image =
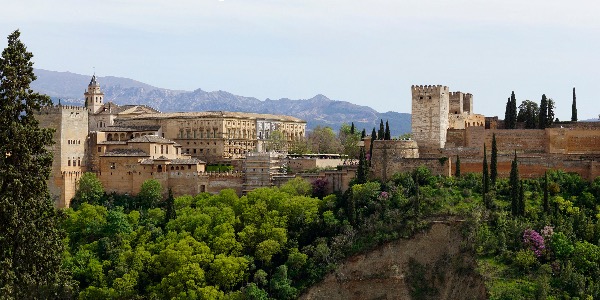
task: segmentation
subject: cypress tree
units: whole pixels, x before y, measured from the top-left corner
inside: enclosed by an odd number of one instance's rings
[[[166,201],[166,207],[165,222],[165,226],[171,220],[175,219],[176,217],[176,212],[174,204],[174,198],[171,187],[168,190],[168,197]]]
[[[495,134],[494,132],[492,139],[491,161],[490,164],[490,178],[492,186],[495,186],[496,180],[498,175],[497,168],[497,151],[498,153],[496,138]]]
[[[484,197],[489,191],[489,178],[488,165],[487,161],[486,146],[484,142],[483,166],[482,179],[482,185]]]
[[[380,123],[380,125],[379,130],[377,134],[379,140],[384,140],[385,138],[385,132],[383,120],[381,118]]]
[[[519,180],[519,184],[518,205],[518,215],[521,216],[525,216],[525,202],[524,189],[524,185],[523,180]]]
[[[543,94],[542,97],[540,105],[539,119],[538,126],[539,124],[539,129],[545,129],[548,123],[548,104],[547,99],[545,94]]]
[[[357,167],[356,176],[356,183],[360,184],[368,182],[367,181],[367,175],[368,169],[367,171],[367,166],[364,147],[361,147],[360,151],[358,169]]]
[[[457,157],[455,165],[455,177],[459,178],[461,175],[460,162],[460,158],[457,154]]]
[[[505,108],[504,126],[505,129],[510,129],[510,119],[511,115],[510,110],[510,102],[511,104],[510,97],[507,100]]]
[[[515,155],[511,165],[511,169],[509,183],[510,190],[511,208],[511,212],[513,216],[517,216],[519,212],[519,182],[518,165],[517,156],[515,150]]]
[[[386,120],[385,127],[385,133],[384,140],[391,140],[391,134],[389,126],[388,120]]]
[[[548,179],[548,175],[547,172],[545,172],[544,179],[544,184],[543,203],[543,209],[546,214],[550,213],[549,198]]]
[[[352,134],[352,136],[355,132],[355,126],[353,122],[351,123],[350,134]]]
[[[366,136],[366,131],[363,127],[363,129],[361,133],[361,140],[363,140]]]
[[[372,129],[371,138],[371,139],[369,151],[369,166],[371,166],[371,162],[373,158],[373,146],[374,142],[377,138],[375,127]]]
[[[572,112],[571,121],[573,122],[577,122],[578,120],[577,114],[576,99],[576,94],[575,87],[573,87],[573,93],[572,108]]]
[[[518,114],[517,107],[517,102],[516,97],[514,91],[512,91],[511,96],[511,129],[515,129],[516,128],[517,120],[517,112]]]
[[[555,118],[554,107],[555,104],[553,99],[549,98],[547,101],[547,119],[546,128],[550,127],[554,122],[555,121],[554,116]]]
[[[51,199],[46,181],[49,177],[53,158],[48,148],[52,143],[52,130],[39,128],[39,123],[34,116],[43,107],[52,105],[50,97],[32,92],[29,84],[37,78],[33,72],[32,54],[20,40],[20,33],[18,29],[8,36],[8,45],[2,53],[0,60],[0,268],[0,299],[63,299],[70,298],[73,291],[73,285],[62,265],[64,232],[60,230],[59,224],[64,214],[56,209]]]

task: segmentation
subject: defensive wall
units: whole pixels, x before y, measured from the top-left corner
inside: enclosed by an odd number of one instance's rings
[[[330,159],[310,158],[288,158],[286,159],[286,163],[291,173],[295,173],[300,172],[304,170],[308,170],[320,168],[335,168],[340,165],[344,165],[344,159],[338,159],[334,158]]]
[[[298,173],[296,176],[300,177],[308,181],[312,184],[319,179],[326,181],[326,187],[325,189],[327,193],[338,193],[336,192],[344,193],[348,188],[351,180],[355,178],[356,174],[357,166],[343,166],[338,170],[327,170],[316,173]],[[281,181],[276,184],[281,185],[284,181]]]

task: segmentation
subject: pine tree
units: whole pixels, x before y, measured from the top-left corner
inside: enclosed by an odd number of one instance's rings
[[[391,134],[388,121],[386,119],[385,128],[385,133],[384,140],[391,140]]]
[[[497,156],[498,152],[496,138],[495,134],[494,132],[492,139],[491,161],[490,164],[490,178],[492,186],[495,186],[496,180],[498,175],[497,168]]]
[[[383,120],[381,118],[380,123],[380,125],[379,130],[377,134],[379,140],[384,140],[385,138],[385,132]]]
[[[511,211],[514,217],[519,214],[519,182],[518,165],[517,156],[515,150],[515,155],[511,165],[511,169],[509,183],[510,191],[511,207]]]
[[[487,161],[486,146],[484,142],[483,166],[482,183],[483,193],[484,197],[488,194],[489,190],[489,178],[488,165]],[[486,202],[486,207],[490,208],[489,207]]]
[[[62,268],[63,242],[64,234],[59,228],[59,223],[64,215],[55,208],[50,196],[46,181],[49,177],[52,163],[52,153],[46,148],[52,144],[52,130],[39,128],[39,123],[34,116],[42,107],[51,105],[50,97],[34,93],[30,88],[30,83],[36,79],[33,72],[32,53],[26,51],[26,46],[19,40],[20,32],[17,30],[8,36],[8,46],[4,50],[0,59],[0,270],[0,298],[11,299],[43,299],[68,298],[73,289],[73,285],[68,275]]]
[[[577,122],[578,120],[577,114],[576,99],[576,94],[575,87],[573,87],[573,95],[572,108],[572,112],[571,121],[573,122]]]
[[[461,175],[460,162],[460,158],[457,154],[457,157],[455,165],[455,177],[459,178]]]
[[[548,175],[546,171],[545,173],[544,178],[544,182],[543,205],[543,209],[546,214],[550,213],[549,198],[548,179]]]
[[[545,129],[548,123],[548,102],[545,94],[543,94],[542,97],[540,104],[539,120],[538,125],[539,125],[539,129]]]

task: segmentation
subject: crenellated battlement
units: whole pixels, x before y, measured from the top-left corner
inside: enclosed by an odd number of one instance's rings
[[[446,86],[438,85],[412,85],[411,88],[412,93],[415,94],[436,93],[443,93],[441,92],[448,93],[450,89]]]
[[[87,110],[88,109],[82,106],[65,105],[57,104],[59,105],[46,106],[42,107],[38,113],[39,114],[61,114],[66,111],[67,112],[71,111],[72,112],[82,112]]]

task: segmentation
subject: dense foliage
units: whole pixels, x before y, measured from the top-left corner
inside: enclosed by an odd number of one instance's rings
[[[40,128],[34,115],[43,107],[51,104],[50,97],[32,92],[29,85],[36,78],[33,72],[32,55],[20,40],[20,32],[16,31],[8,36],[8,45],[2,53],[0,60],[0,270],[0,299],[43,299],[67,297],[73,288],[68,276],[61,267],[61,254],[64,248],[61,242],[63,236],[58,227],[62,214],[55,209],[46,184],[52,163],[52,153],[46,148],[52,144],[52,130]]]

